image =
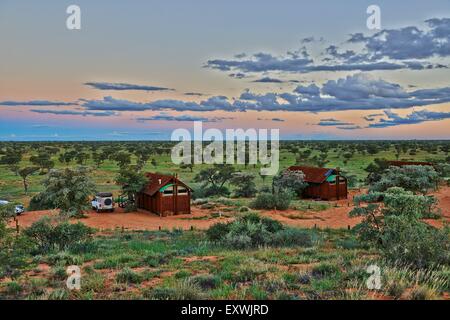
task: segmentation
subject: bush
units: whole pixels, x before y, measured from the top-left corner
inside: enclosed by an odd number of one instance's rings
[[[320,278],[329,276],[334,275],[340,273],[340,271],[339,267],[333,264],[327,263],[320,263],[319,265],[315,266],[312,270],[312,275],[315,277]]]
[[[142,278],[141,275],[135,272],[129,268],[124,268],[123,270],[116,274],[116,281],[119,283],[130,283],[135,284],[140,283],[142,282]]]
[[[269,209],[286,210],[288,209],[292,199],[292,193],[285,191],[281,191],[275,194],[269,193],[259,193],[255,199],[251,202],[250,207],[254,209]]]
[[[289,229],[281,230],[274,234],[272,245],[277,246],[298,246],[309,247],[313,246],[313,239],[310,232],[304,230],[292,228],[287,228]]]
[[[212,225],[206,232],[206,234],[209,240],[215,242],[223,240],[228,232],[230,231],[230,224],[226,223],[219,223]]]
[[[445,228],[441,230],[435,228],[421,221],[402,216],[390,216],[385,219],[386,223],[382,237],[382,251],[387,259],[393,262],[411,265],[417,268],[431,267],[438,264],[445,264],[450,262],[450,253],[449,229]]]
[[[439,176],[432,166],[404,166],[402,167],[390,167],[382,173],[380,179],[370,186],[370,191],[377,191],[381,192],[385,191],[391,187],[401,187],[408,191],[426,193],[428,190],[436,188],[437,184],[439,180]]]
[[[214,289],[220,285],[220,279],[218,276],[209,274],[199,274],[201,275],[192,276],[190,279],[201,288],[201,289],[206,290]]]
[[[6,293],[11,296],[16,296],[21,293],[23,289],[21,285],[17,282],[15,281],[11,281],[7,283],[6,284]]]
[[[149,299],[162,300],[200,300],[205,297],[201,290],[199,286],[190,279],[185,279],[176,283],[173,287],[163,288],[155,288],[151,290],[144,292],[144,297]]]
[[[79,222],[75,224],[72,224],[68,222],[52,225],[51,220],[47,217],[45,217],[34,223],[28,228],[24,230],[24,234],[36,247],[38,251],[46,253],[55,249],[60,250],[64,250],[69,248],[73,245],[86,241],[90,238],[93,233],[93,229],[90,228]]]
[[[409,297],[409,299],[414,300],[434,300],[437,298],[437,294],[435,290],[432,289],[425,286],[417,286],[411,290]]]
[[[267,218],[262,218],[256,214],[251,213],[241,217],[234,221],[226,224],[219,223],[212,226],[205,232],[210,241],[218,242],[232,248],[242,249],[260,246],[291,246],[295,245],[306,246],[312,246],[314,239],[311,232],[297,229],[285,229],[281,223],[275,220]]]

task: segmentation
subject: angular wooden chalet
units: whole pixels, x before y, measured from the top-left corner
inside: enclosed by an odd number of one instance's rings
[[[339,169],[332,169],[315,167],[301,166],[292,166],[287,169],[293,171],[301,171],[305,176],[304,180],[308,185],[303,194],[303,197],[324,200],[334,200],[347,199],[348,193],[347,184],[347,180],[344,176],[340,175]]]
[[[190,214],[191,210],[190,206],[192,189],[175,176],[158,174],[159,173],[146,173],[146,177],[149,178],[149,184],[143,188],[141,192],[138,193],[136,201],[137,207],[160,215],[161,216],[184,214]]]
[[[410,161],[387,161],[388,165],[391,166],[396,166],[400,167],[405,166],[432,166],[434,165],[430,162],[426,162]]]

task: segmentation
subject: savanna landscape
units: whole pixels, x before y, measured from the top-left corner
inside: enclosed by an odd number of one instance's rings
[[[259,175],[260,165],[174,165],[169,157],[173,142],[5,142],[0,144],[0,199],[8,200],[12,205],[3,206],[0,233],[0,294],[3,299],[278,299],[286,300],[329,299],[449,299],[449,230],[447,224],[450,218],[449,155],[450,142],[446,141],[282,141],[280,145],[280,172],[275,177]],[[161,216],[137,208],[132,201],[112,212],[95,212],[90,207],[90,201],[95,192],[112,192],[117,199],[125,194],[131,198],[146,182],[144,172],[157,172],[177,176],[192,188],[191,214]],[[305,186],[301,176],[293,176],[285,169],[293,165],[338,168],[348,180],[348,199],[329,201],[301,197]],[[81,290],[69,290],[66,285],[68,267],[76,265],[81,271]],[[371,265],[379,266],[381,274],[380,289],[371,289],[367,282],[372,274],[366,270]],[[433,166],[410,165],[398,167],[388,165],[388,160],[428,162]],[[14,213],[14,204],[23,204],[26,209],[20,216]]]

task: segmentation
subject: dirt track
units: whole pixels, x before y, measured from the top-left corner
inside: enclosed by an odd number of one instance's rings
[[[86,213],[87,217],[79,220],[89,226],[103,230],[121,228],[128,230],[151,230],[179,228],[185,230],[190,229],[192,225],[197,229],[206,229],[213,224],[220,222],[225,222],[230,220],[230,218],[210,218],[211,210],[203,209],[192,206],[192,215],[181,215],[165,217],[160,217],[154,214],[143,211],[129,213],[125,213],[120,209],[116,209],[115,213],[96,213],[92,211]],[[333,203],[339,206],[318,212],[312,211],[304,212],[295,210],[277,211],[261,211],[262,215],[278,220],[286,224],[294,226],[311,228],[315,226],[321,228],[341,228],[354,227],[362,218],[350,218],[348,214],[352,208],[352,198],[355,192],[350,195],[349,200],[343,200]],[[439,207],[442,211],[443,219],[437,220],[428,220],[429,223],[435,226],[442,226],[444,221],[450,221],[450,187],[443,187],[440,191],[434,194],[439,201]],[[35,211],[33,212],[26,212],[18,218],[20,227],[27,227],[44,216],[49,215],[56,215],[56,211]],[[10,225],[15,226],[12,220]]]

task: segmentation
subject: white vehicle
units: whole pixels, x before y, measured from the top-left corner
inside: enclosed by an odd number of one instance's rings
[[[92,209],[97,211],[95,212],[108,211],[113,212],[114,210],[114,202],[112,193],[102,192],[96,194],[91,203],[92,205]]]
[[[25,210],[24,206],[22,205],[16,205],[15,208],[15,214],[18,215],[22,214]],[[0,205],[6,205],[10,204],[10,202],[5,200],[0,200]]]

